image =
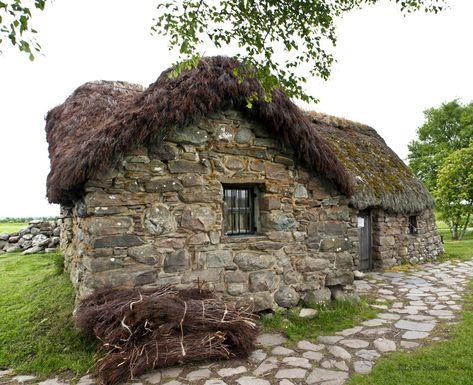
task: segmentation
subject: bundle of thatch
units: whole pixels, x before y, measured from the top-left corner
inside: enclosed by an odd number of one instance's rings
[[[238,308],[232,303],[226,303],[216,299],[212,293],[201,286],[196,289],[179,291],[168,285],[157,289],[149,290],[133,289],[119,290],[107,289],[98,291],[81,302],[76,313],[76,324],[83,332],[94,335],[101,341],[106,352],[105,356],[97,362],[97,374],[102,384],[111,385],[126,381],[148,370],[180,363],[208,359],[226,359],[237,356],[247,356],[254,348],[254,343],[257,333],[256,316],[245,308]]]

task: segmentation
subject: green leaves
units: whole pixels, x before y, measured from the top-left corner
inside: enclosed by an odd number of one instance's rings
[[[453,152],[447,156],[439,169],[437,187],[434,193],[437,200],[437,207],[446,223],[448,224],[454,239],[461,239],[463,236],[473,216],[473,139],[469,146]]]
[[[235,56],[244,64],[254,68],[263,86],[265,93],[265,99],[270,99],[273,91],[278,88],[282,88],[288,96],[309,102],[317,100],[305,92],[303,85],[307,80],[307,75],[328,79],[334,59],[329,50],[336,44],[335,20],[347,12],[365,5],[376,4],[379,0],[215,0],[165,0],[157,6],[158,16],[154,19],[153,32],[168,36],[170,49],[177,49],[180,54],[179,64],[199,55],[204,44],[210,43],[225,50],[232,50],[236,47],[238,52]],[[401,11],[409,13],[420,10],[436,13],[444,7],[443,0],[391,0],[400,5]]]
[[[409,165],[416,175],[426,184],[429,189],[434,190],[437,184],[437,173],[445,158],[454,151],[468,146],[471,138],[473,138],[473,103],[462,105],[458,100],[454,100],[443,104],[438,108],[432,108],[424,111],[425,119],[425,123],[417,130],[418,140],[412,141],[409,145]]]
[[[334,59],[329,50],[336,44],[335,20],[345,13],[365,5],[375,4],[381,0],[176,0],[158,0],[157,11],[158,15],[153,21],[152,32],[167,36],[170,49],[176,49],[180,54],[179,62],[186,62],[193,58],[202,56],[203,46],[209,43],[224,50],[237,49],[239,58],[245,63],[252,64],[262,76],[266,95],[271,95],[273,90],[280,87],[291,97],[297,98],[307,101],[316,101],[313,96],[308,95],[303,88],[308,75],[328,79]],[[31,59],[42,49],[34,38],[35,31],[30,24],[32,16],[31,8],[43,11],[48,0],[2,0],[0,4],[0,46],[7,41],[29,55]],[[422,10],[436,13],[444,9],[444,0],[391,0],[400,6],[401,11],[407,13]],[[273,79],[263,80],[266,76]]]
[[[0,45],[7,40],[12,46],[16,46],[21,52],[25,52],[28,56],[30,60],[34,60],[36,53],[40,52],[41,47],[34,37],[37,31],[31,27],[30,22],[32,16],[31,7],[43,11],[47,0],[11,0],[7,1],[0,1]],[[24,4],[31,4],[29,7]]]
[[[447,103],[443,103],[439,108],[430,108],[424,112],[426,121],[417,131],[418,139],[409,143],[409,165],[414,172],[427,186],[433,192],[437,202],[437,208],[442,217],[449,227],[453,238],[457,239],[462,237],[473,213],[473,103],[462,105],[457,99]]]

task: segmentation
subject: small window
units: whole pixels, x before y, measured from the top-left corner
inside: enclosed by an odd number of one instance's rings
[[[409,216],[409,234],[414,235],[418,234],[417,220],[417,216]]]
[[[256,232],[255,219],[255,192],[253,187],[229,186],[224,186],[224,231],[225,235],[236,235],[253,234]]]

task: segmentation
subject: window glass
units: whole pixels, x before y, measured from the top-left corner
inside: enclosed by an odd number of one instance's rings
[[[224,231],[226,235],[233,235],[250,234],[255,232],[254,207],[254,191],[252,187],[235,187],[224,187]]]
[[[414,235],[418,233],[417,220],[417,216],[409,216],[409,234]]]

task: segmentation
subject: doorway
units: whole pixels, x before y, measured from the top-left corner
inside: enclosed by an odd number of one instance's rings
[[[365,271],[373,269],[372,252],[372,231],[371,216],[370,211],[360,211],[357,216],[359,239],[359,264],[358,269],[361,271]]]

